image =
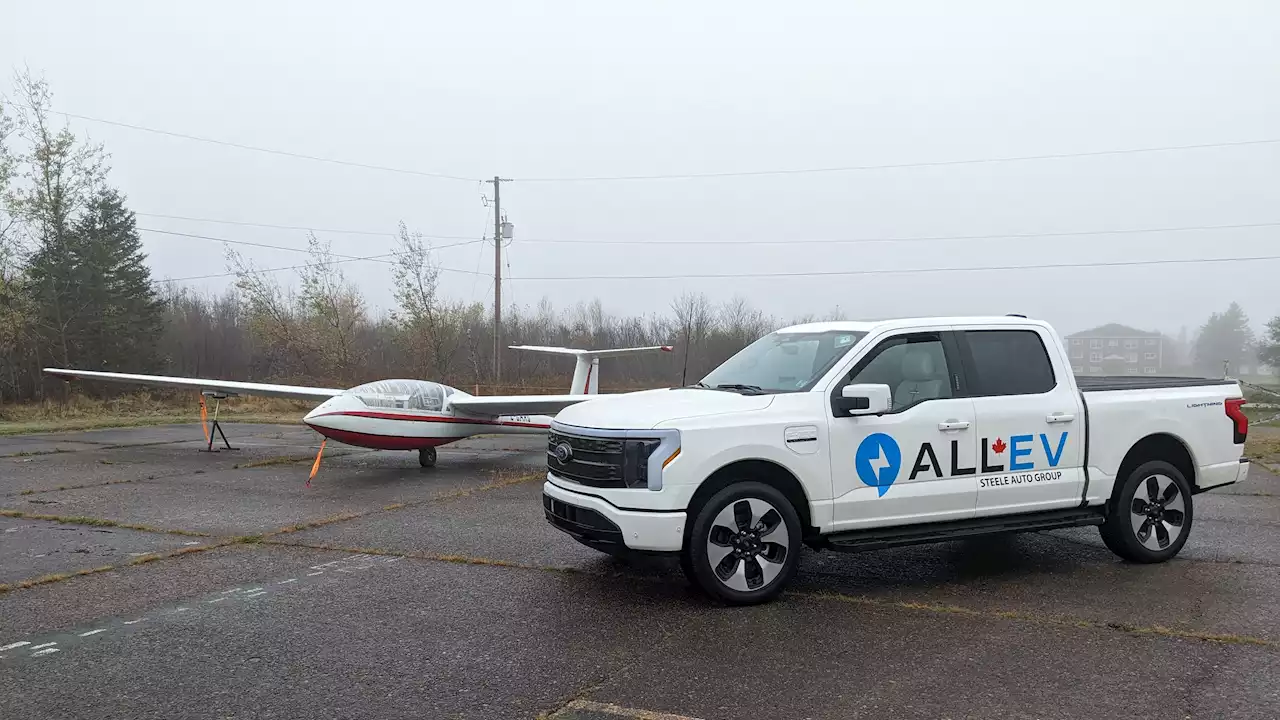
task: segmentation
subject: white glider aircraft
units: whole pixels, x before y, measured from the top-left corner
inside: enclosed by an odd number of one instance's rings
[[[567,406],[587,400],[598,392],[599,358],[655,351],[671,352],[671,346],[660,346],[598,350],[588,350],[535,346],[512,346],[512,349],[575,356],[576,366],[568,395],[474,396],[436,382],[400,379],[376,381],[345,390],[338,389],[66,369],[44,368],[45,373],[69,380],[81,379],[189,389],[217,398],[245,395],[322,400],[302,421],[328,439],[347,445],[384,450],[417,450],[422,467],[430,467],[436,463],[436,447],[480,433],[535,434],[547,431],[552,415]]]

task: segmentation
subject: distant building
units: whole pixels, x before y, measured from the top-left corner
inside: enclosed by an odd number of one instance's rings
[[[1073,373],[1083,375],[1158,375],[1165,366],[1165,355],[1167,340],[1160,332],[1149,332],[1113,323],[1068,335],[1066,341]]]

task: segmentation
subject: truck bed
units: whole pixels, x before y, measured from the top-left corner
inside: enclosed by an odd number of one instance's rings
[[[1077,387],[1084,392],[1092,392],[1126,390],[1170,388],[1221,385],[1232,385],[1236,383],[1235,379],[1167,376],[1082,376],[1075,376]]]

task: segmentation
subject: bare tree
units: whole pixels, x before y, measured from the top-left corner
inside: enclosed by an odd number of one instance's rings
[[[229,246],[226,250],[227,269],[237,275],[236,287],[243,299],[242,310],[250,334],[264,351],[258,368],[265,376],[288,375],[298,372],[308,376],[312,374],[313,366],[301,328],[287,298],[275,279],[262,271]]]
[[[21,174],[24,183],[10,189],[10,210],[32,226],[30,230],[37,241],[60,241],[68,234],[73,217],[100,189],[108,171],[107,156],[102,145],[88,142],[80,143],[68,127],[55,128],[52,120],[52,94],[45,80],[33,78],[28,70],[16,72],[14,82],[22,104],[17,106],[16,133],[27,145],[26,151],[9,159],[11,174],[15,165],[25,169]]]
[[[705,348],[707,336],[714,327],[716,321],[710,301],[703,293],[685,292],[672,301],[671,306],[684,348],[684,361],[682,365],[681,383],[686,384],[690,372],[700,376],[700,369],[707,369],[703,357],[698,351]]]
[[[0,97],[0,268],[9,267],[13,261],[15,234],[17,219],[11,211],[17,199],[12,194],[12,182],[17,172],[18,162],[10,145],[11,139],[16,135],[16,126],[13,119],[8,113],[4,99]]]
[[[367,321],[363,297],[355,287],[347,281],[339,263],[335,261],[328,242],[321,241],[312,233],[308,233],[309,260],[299,272],[301,287],[298,296],[300,314],[309,332],[307,336],[310,352],[324,359],[324,370],[329,377],[341,380],[350,380],[363,362],[363,349],[358,340],[358,331]]]
[[[399,247],[395,261],[395,298],[400,308],[393,318],[398,323],[399,335],[406,346],[414,349],[415,367],[424,377],[441,377],[448,372],[463,342],[465,310],[463,304],[443,302],[438,295],[439,267],[432,258],[431,248],[420,233],[410,233],[403,222],[399,226]]]
[[[31,323],[31,306],[21,288],[21,269],[18,262],[18,249],[15,234],[17,219],[10,211],[14,200],[11,194],[12,181],[17,171],[17,161],[10,147],[10,141],[15,132],[15,125],[6,108],[4,102],[0,99],[0,362],[5,372],[0,377],[0,402],[7,396],[16,397],[20,395],[19,363],[20,347],[27,339]]]

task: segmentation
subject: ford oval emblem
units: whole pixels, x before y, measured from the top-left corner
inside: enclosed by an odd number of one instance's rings
[[[554,454],[557,460],[560,464],[564,464],[570,461],[573,456],[573,448],[567,443],[562,442],[554,448]]]

